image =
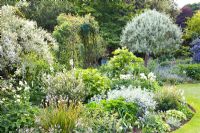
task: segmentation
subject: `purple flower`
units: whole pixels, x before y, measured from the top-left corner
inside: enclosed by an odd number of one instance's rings
[[[200,63],[200,38],[199,38],[195,40],[191,43],[192,46],[191,51],[193,54],[193,61],[198,62],[196,63]]]

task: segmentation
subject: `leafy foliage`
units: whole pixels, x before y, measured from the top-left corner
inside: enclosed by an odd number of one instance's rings
[[[143,127],[142,132],[147,133],[153,133],[157,132],[162,133],[169,132],[170,130],[170,126],[164,122],[160,116],[156,114],[153,114],[149,113],[151,114],[146,114],[142,120],[141,119],[141,123],[144,123],[144,129]]]
[[[55,28],[53,34],[59,43],[59,49],[57,53],[57,57],[59,62],[62,64],[65,64],[68,68],[69,66],[69,60],[73,58],[74,64],[74,66],[81,66],[85,68],[89,67],[90,66],[96,65],[98,60],[100,57],[104,52],[104,44],[102,39],[99,35],[98,33],[99,29],[98,24],[92,16],[88,14],[83,17],[63,14],[60,14],[57,19],[58,20],[58,24]]]
[[[72,1],[72,4],[73,2],[75,6],[78,14],[83,15],[90,13],[94,16],[99,23],[102,37],[108,42],[110,50],[112,51],[113,49],[117,48],[118,45],[120,40],[120,36],[122,29],[122,28],[126,23],[126,22],[130,20],[131,17],[135,14],[134,5],[134,1],[132,1],[132,0],[128,2],[120,0],[110,1],[112,0],[106,1],[98,0],[94,2],[92,1]]]
[[[132,102],[126,102],[125,100],[121,99],[117,99],[113,100],[102,100],[99,104],[94,102],[89,103],[87,106],[92,109],[93,107],[94,109],[99,106],[103,106],[104,110],[112,113],[117,113],[121,119],[122,119],[126,126],[127,125],[131,125],[129,126],[133,125],[136,120],[136,116],[138,109],[138,108],[137,104],[136,104]]]
[[[80,101],[84,101],[87,94],[86,92],[86,88],[85,87],[82,79],[80,76],[76,77],[75,74],[74,70],[70,71],[72,72],[58,72],[53,75],[46,75],[46,73],[43,77],[43,82],[45,85],[45,91],[48,95],[57,96],[62,96],[64,100],[67,100],[68,102],[72,101],[75,103]]]
[[[186,115],[182,112],[181,111],[173,110],[170,110],[166,111],[165,117],[165,121],[173,128],[171,129],[174,129],[180,126],[182,124],[180,123],[187,120],[187,119]]]
[[[111,83],[110,79],[105,76],[104,76],[96,69],[80,69],[76,71],[76,75],[79,76],[81,76],[85,87],[87,91],[87,95],[86,99],[88,99],[95,95],[102,94],[106,92],[110,89]]]
[[[26,20],[16,15],[16,9],[15,7],[7,6],[3,6],[0,11],[1,13],[1,28],[0,55],[0,70],[7,78],[9,73],[16,69],[16,65],[17,66],[21,67],[21,62],[22,56],[26,56],[27,53],[31,53],[34,52],[37,56],[46,61],[50,64],[53,64],[53,57],[51,53],[51,47],[56,45],[55,41],[49,33],[40,28],[38,28],[35,22]]]
[[[184,101],[185,100],[183,95],[182,92],[173,88],[165,88],[159,91],[155,94],[155,101],[157,102],[157,106],[156,109],[162,111],[166,111],[172,109],[178,109],[178,108]]]
[[[83,113],[83,117],[82,117],[80,122],[80,119],[77,125],[75,130],[79,132],[86,132],[90,133],[95,132],[122,132],[124,128],[123,129],[123,124],[121,119],[119,119],[119,115],[116,113],[114,114],[110,112],[106,111],[105,110],[102,106],[97,106],[99,107],[86,107],[84,112]],[[85,118],[86,118],[86,121],[82,119]]]
[[[74,9],[71,3],[67,0],[31,0],[27,0],[28,5],[29,6],[23,7],[20,9],[23,13],[26,18],[29,19],[36,21],[38,25],[49,31],[53,31],[55,26],[57,25],[57,21],[56,20],[57,16],[61,13],[73,13],[74,11]]]
[[[108,77],[116,78],[117,76],[119,79],[120,75],[121,74],[126,74],[130,73],[137,74],[140,72],[140,68],[142,69],[143,60],[142,59],[137,57],[130,52],[125,48],[121,48],[123,49],[118,49],[113,52],[113,56],[114,55],[110,60],[102,69],[107,73]]]
[[[180,70],[181,72],[185,72],[187,76],[195,80],[200,80],[200,71],[199,67],[200,69],[200,64],[190,64],[186,65],[180,65]]]
[[[144,2],[142,3],[148,5],[145,7],[152,9],[152,10],[155,9],[160,12],[167,14],[171,17],[173,18],[177,18],[176,17],[178,14],[178,9],[177,5],[174,0],[162,0],[164,1],[156,0],[147,0]]]
[[[199,26],[200,22],[200,11],[196,12],[198,13],[195,13],[191,19],[188,19],[187,23],[186,21],[187,26],[185,30],[185,35],[183,36],[187,39],[195,39],[200,36],[200,30]]]
[[[26,82],[24,84],[21,80],[19,83],[18,87],[16,89],[13,84],[3,81],[0,86],[0,95],[1,99],[0,100],[0,132],[16,132],[19,128],[28,127],[32,127],[34,124],[35,118],[35,114],[38,110],[38,108],[34,106],[32,106],[29,102],[30,96],[29,89],[30,89]]]
[[[181,42],[182,33],[180,29],[176,26],[170,18],[164,14],[158,12],[154,10],[147,10],[147,11],[140,15],[134,18],[128,23],[123,31],[123,33],[121,39],[121,45],[123,46],[127,46],[132,52],[147,53],[145,54],[160,55],[166,53],[170,53],[174,50],[178,49],[179,46]]]

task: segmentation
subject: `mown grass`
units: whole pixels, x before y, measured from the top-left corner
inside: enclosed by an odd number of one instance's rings
[[[172,133],[200,133],[200,83],[198,84],[185,84],[179,85],[176,87],[185,91],[185,95],[188,103],[194,108],[196,112],[192,119],[187,123],[177,130]]]

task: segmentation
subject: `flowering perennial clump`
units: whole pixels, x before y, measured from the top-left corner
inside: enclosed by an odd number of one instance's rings
[[[196,62],[200,63],[200,38],[199,38],[195,40],[191,43],[192,46],[191,51],[193,54],[193,60]]]
[[[146,90],[144,89],[143,91],[140,87],[136,88],[135,88],[131,86],[130,86],[126,88],[122,86],[120,90],[113,90],[109,92],[108,93],[107,99],[109,100],[114,99],[123,98],[128,102],[134,102],[136,103],[141,107],[146,110],[154,110],[156,106],[156,102],[152,99],[154,98],[154,93]]]
[[[145,80],[154,81],[156,80],[156,75],[155,77],[154,72],[153,74],[152,72],[147,75],[147,76],[143,73],[140,74],[140,78]]]

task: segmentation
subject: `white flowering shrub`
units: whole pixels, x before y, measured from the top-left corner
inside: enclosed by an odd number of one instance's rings
[[[85,100],[86,90],[83,81],[81,76],[80,78],[80,76],[76,78],[75,73],[74,71],[69,72],[63,71],[65,72],[59,72],[55,73],[55,75],[44,74],[43,77],[43,82],[45,85],[45,91],[48,95],[52,96],[56,96],[63,97],[61,98],[68,101],[72,100],[74,102],[81,101]]]
[[[0,10],[0,15],[1,13],[0,19],[1,25],[0,36],[1,34],[0,43],[0,71],[4,71],[5,68],[9,68],[11,69],[22,60],[20,58],[28,53],[34,53],[38,55],[41,58],[45,60],[52,65],[53,61],[53,57],[50,51],[50,47],[55,48],[57,46],[54,39],[53,39],[51,35],[44,30],[38,27],[36,23],[32,21],[30,21],[18,16],[17,13],[19,12],[15,7],[9,6],[2,6]]]
[[[156,106],[156,103],[153,98],[154,98],[154,93],[144,89],[143,91],[140,87],[136,88],[135,88],[131,86],[127,87],[121,87],[120,90],[113,90],[108,92],[107,97],[108,100],[114,99],[123,98],[128,102],[132,102],[136,103],[142,108],[146,111],[147,110],[154,110]]]
[[[154,10],[148,10],[146,11],[140,15],[132,19],[126,26],[123,31],[121,38],[121,45],[123,46],[127,46],[132,52],[136,52],[155,55],[160,54],[166,53],[170,53],[179,48],[180,43],[181,45],[182,39],[181,41],[182,34],[181,30],[178,26],[174,24],[172,19],[164,14],[158,12]]]

